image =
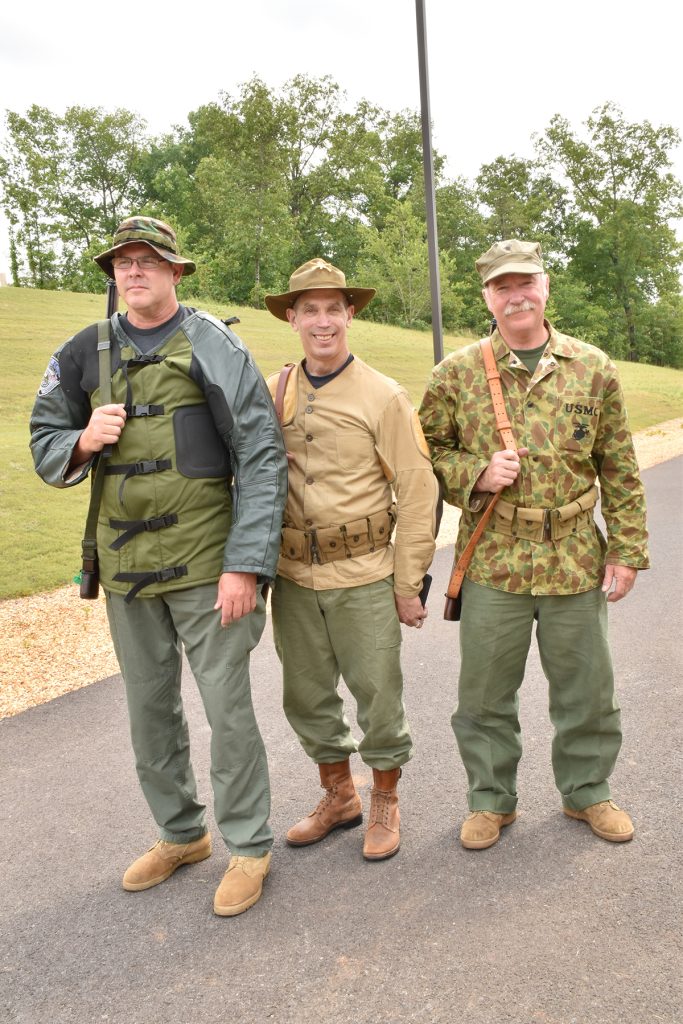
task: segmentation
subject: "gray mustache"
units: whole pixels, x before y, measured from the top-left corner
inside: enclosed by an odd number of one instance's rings
[[[504,311],[504,315],[507,316],[520,312],[535,310],[535,304],[528,300],[524,300],[523,302],[517,305],[509,304],[506,307]]]

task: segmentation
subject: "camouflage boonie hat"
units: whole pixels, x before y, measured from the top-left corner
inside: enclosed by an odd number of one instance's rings
[[[195,273],[196,267],[194,262],[179,255],[176,235],[173,229],[166,223],[149,217],[135,216],[126,219],[118,227],[114,235],[112,247],[93,259],[110,278],[114,277],[111,259],[122,246],[134,242],[145,243],[161,257],[171,263],[183,265],[183,275]]]
[[[352,288],[347,285],[344,273],[322,258],[315,258],[308,261],[292,273],[289,282],[289,292],[277,295],[265,295],[265,305],[273,315],[282,320],[287,321],[287,310],[292,307],[299,295],[306,291],[318,289],[332,289],[341,291],[346,297],[349,303],[354,306],[355,312],[359,312],[368,305],[376,293],[375,288]]]
[[[475,265],[484,285],[490,280],[507,273],[516,273],[529,274],[544,273],[540,243],[517,240],[505,240],[494,244],[476,261]]]

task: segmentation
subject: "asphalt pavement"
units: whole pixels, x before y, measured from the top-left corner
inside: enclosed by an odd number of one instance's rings
[[[164,884],[142,893],[125,893],[119,882],[127,864],[155,841],[154,827],[136,782],[121,679],[114,676],[0,723],[2,878],[0,889],[0,1020],[9,1024],[219,1024],[318,1024],[444,1024],[461,1020],[478,1024],[672,1024],[681,1020],[681,647],[683,592],[683,458],[646,470],[653,569],[641,574],[630,598],[610,608],[610,630],[624,724],[624,746],[612,780],[614,798],[633,815],[637,833],[631,844],[607,844],[562,814],[550,767],[546,684],[534,649],[520,696],[524,749],[519,775],[520,817],[489,851],[465,851],[456,838],[466,809],[465,779],[448,721],[455,702],[459,627],[440,618],[452,552],[441,549],[434,561],[429,620],[422,631],[403,630],[406,698],[416,751],[401,780],[402,846],[398,856],[384,863],[362,860],[362,829],[337,832],[313,847],[291,850],[284,841],[285,829],[318,801],[317,774],[294,738],[281,712],[279,671],[269,627],[253,659],[253,698],[270,757],[275,841],[272,871],[259,904],[238,918],[218,918],[212,914],[213,893],[227,865],[227,855],[213,823],[214,855],[202,863],[182,868]],[[209,804],[208,729],[194,682],[187,672],[183,683],[200,793]],[[356,756],[354,768],[368,809],[370,773]],[[72,654],[87,659],[87,647]]]

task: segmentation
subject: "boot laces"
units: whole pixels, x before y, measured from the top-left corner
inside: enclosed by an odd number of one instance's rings
[[[371,795],[371,802],[369,828],[373,825],[378,824],[388,827],[389,820],[391,809],[391,799],[392,793],[379,790],[373,788]]]
[[[317,805],[314,813],[319,813],[325,810],[335,798],[337,794],[337,788],[335,783],[329,788],[324,787],[324,795]]]

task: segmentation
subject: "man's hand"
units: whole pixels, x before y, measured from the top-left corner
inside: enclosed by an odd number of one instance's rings
[[[83,454],[91,455],[96,452],[100,451],[107,445],[112,445],[117,443],[124,427],[127,415],[123,404],[109,404],[97,408],[93,410],[89,423],[81,435],[78,444],[83,450]]]
[[[221,575],[218,582],[217,600],[213,610],[221,610],[221,625],[225,627],[253,611],[256,606],[256,573],[228,572]]]
[[[620,600],[628,594],[634,585],[638,570],[633,567],[607,564],[605,568],[602,587],[602,591],[608,594],[607,599],[608,602],[615,602]]]
[[[94,409],[88,424],[81,434],[72,452],[69,467],[70,471],[83,466],[91,460],[94,455],[108,445],[113,445],[117,443],[121,435],[127,416],[124,406],[120,404],[109,404]]]
[[[395,602],[398,615],[400,622],[406,625],[421,628],[428,615],[427,608],[422,606],[419,596],[411,597],[405,597],[395,594]]]
[[[516,452],[507,450],[495,452],[486,470],[480,475],[475,484],[473,490],[479,492],[497,493],[514,482],[520,472],[520,458],[529,455],[529,448],[520,448]]]

